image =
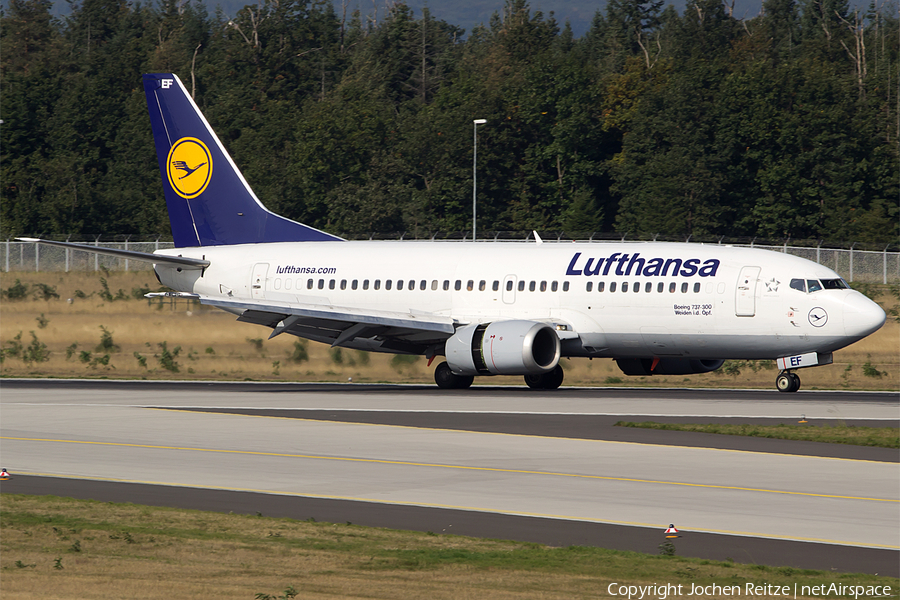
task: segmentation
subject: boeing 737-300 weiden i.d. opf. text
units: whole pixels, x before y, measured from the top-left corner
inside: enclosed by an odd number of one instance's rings
[[[143,80],[175,247],[150,254],[43,240],[32,241],[152,262],[159,281],[182,295],[238,315],[237,320],[270,328],[272,337],[286,333],[341,347],[380,352],[446,357],[434,371],[440,388],[467,388],[478,375],[523,375],[530,388],[556,389],[563,380],[560,357],[612,357],[627,375],[707,373],[720,367],[725,359],[771,359],[779,365],[776,388],[789,393],[801,387],[797,369],[832,363],[832,353],[871,334],[883,325],[886,315],[878,305],[849,287],[837,273],[811,261],[765,250],[685,243],[541,243],[494,243],[349,241],[271,213],[263,206],[176,75],[148,73]]]

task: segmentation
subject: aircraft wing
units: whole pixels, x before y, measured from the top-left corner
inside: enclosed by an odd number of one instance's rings
[[[269,339],[285,332],[336,346],[348,346],[376,351],[406,352],[419,354],[425,352],[429,346],[444,341],[455,333],[454,322],[451,318],[427,313],[397,312],[311,304],[302,304],[268,300],[232,299],[199,295],[201,303],[239,314],[238,320],[271,327],[273,331]]]
[[[186,269],[204,269],[210,265],[211,261],[177,256],[178,257],[126,250],[87,245],[68,242],[63,242],[34,238],[18,237],[16,240],[60,247],[97,254],[161,264],[167,264]]]

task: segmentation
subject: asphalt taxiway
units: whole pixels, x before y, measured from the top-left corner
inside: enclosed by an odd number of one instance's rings
[[[14,478],[0,485],[0,492],[41,493],[321,520],[563,544],[587,544],[655,553],[670,521],[684,532],[676,542],[678,554],[778,565],[900,575],[900,472],[896,450],[612,427],[617,420],[670,420],[793,423],[803,414],[813,424],[830,423],[897,425],[900,411],[897,394],[813,392],[786,395],[767,391],[705,390],[565,389],[550,393],[517,388],[482,388],[446,393],[428,387],[287,384],[6,380],[0,382],[0,457]]]

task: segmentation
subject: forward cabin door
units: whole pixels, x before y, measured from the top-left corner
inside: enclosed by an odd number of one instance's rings
[[[754,266],[746,266],[741,269],[736,288],[736,305],[735,312],[736,316],[747,317],[755,316],[755,302],[758,279],[761,268]]]
[[[268,266],[268,263],[258,263],[253,266],[251,281],[251,297],[255,299],[265,299],[265,289]]]

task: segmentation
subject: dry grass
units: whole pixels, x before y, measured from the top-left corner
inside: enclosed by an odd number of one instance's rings
[[[898,581],[891,578],[831,573],[619,552],[594,548],[553,548],[532,544],[366,528],[347,524],[316,523],[55,498],[3,494],[0,544],[3,599],[62,598],[118,599],[189,598],[251,599],[262,593],[279,599],[292,586],[301,598],[561,598],[606,596],[607,584],[616,581],[632,585],[662,583],[690,585],[761,583],[822,585],[832,581],[857,585],[888,585],[897,590]]]
[[[308,360],[298,363],[291,360],[297,338],[285,335],[266,342],[269,329],[236,322],[231,314],[185,302],[131,300],[132,289],[146,287],[156,290],[159,286],[151,273],[9,273],[0,278],[0,287],[7,289],[18,279],[31,289],[36,282],[55,287],[60,299],[4,301],[0,305],[0,348],[8,349],[18,333],[25,345],[31,342],[31,330],[50,352],[48,361],[27,363],[16,357],[7,357],[0,366],[2,376],[97,377],[234,380],[392,382],[431,384],[433,371],[423,358],[411,364],[397,363],[391,355],[373,354],[365,356],[356,351],[342,350],[339,364],[327,346],[311,342],[308,346]],[[891,319],[879,332],[835,354],[835,364],[802,371],[803,389],[900,389],[900,324]],[[772,387],[776,373],[773,362],[739,362],[711,374],[687,376],[625,377],[610,359],[565,359],[566,385],[725,387]],[[106,352],[97,352],[103,326],[109,331],[118,349],[109,353],[108,364],[101,364]],[[181,352],[174,359],[179,371],[166,370],[161,364],[163,342],[170,352],[179,347]],[[102,301],[100,277],[105,277],[110,291],[115,297],[120,289],[129,300]],[[480,378],[479,384],[522,385],[520,377]],[[42,314],[47,326],[40,329],[38,319]],[[82,352],[90,352],[90,357],[82,363]],[[135,352],[146,360],[146,367],[142,366]],[[68,359],[65,354],[76,343]],[[262,340],[258,349],[253,339]],[[78,290],[88,297],[79,299]]]

